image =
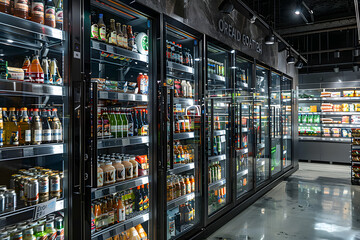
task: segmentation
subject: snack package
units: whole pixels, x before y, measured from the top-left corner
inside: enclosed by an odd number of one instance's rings
[[[348,112],[349,110],[349,104],[344,103],[343,105],[342,103],[342,111],[344,112]]]
[[[331,129],[329,128],[323,128],[323,136],[328,137],[332,136],[331,135]]]
[[[136,156],[136,160],[138,163],[138,176],[143,176],[148,175],[147,163],[148,161],[147,155]]]
[[[317,112],[317,106],[315,105],[311,106],[310,107],[310,112]]]
[[[8,67],[7,70],[8,68],[8,79],[11,80],[15,80],[24,81],[25,74],[23,69],[21,68]]]
[[[302,123],[308,123],[308,120],[307,115],[302,115]]]
[[[144,229],[141,224],[137,225],[135,228],[137,231],[141,239],[142,240],[148,240],[147,234],[146,233]]]
[[[341,93],[339,92],[332,92],[331,95],[331,97],[341,97]]]
[[[354,90],[349,90],[347,91],[343,91],[343,97],[354,97]]]
[[[334,107],[333,108],[334,112],[341,112],[342,107],[340,106],[342,105],[337,104],[332,106]]]
[[[342,129],[341,132],[341,136],[344,137],[348,137],[348,133],[349,133],[347,129]]]
[[[356,103],[358,104],[355,104],[355,111],[359,112],[360,110],[360,104]]]
[[[318,123],[316,124],[320,123],[320,115],[314,115],[313,118],[313,123]]]
[[[345,124],[349,124],[350,122],[350,117],[348,116],[342,116],[342,120],[341,123]]]
[[[355,95],[356,97],[360,97],[360,90],[355,90]]]
[[[134,228],[136,227],[133,227],[128,230],[126,232],[128,239],[129,240],[141,240],[141,239],[136,229]]]
[[[331,97],[331,92],[327,92],[323,91],[325,92],[321,92],[321,97]]]

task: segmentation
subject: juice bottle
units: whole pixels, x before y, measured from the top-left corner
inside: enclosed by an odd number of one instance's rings
[[[95,208],[94,212],[95,218],[95,225],[96,231],[98,231],[102,229],[102,218],[101,220],[102,213],[101,209],[100,205],[101,206],[99,202],[96,202],[94,206]]]
[[[27,114],[27,108],[21,108],[21,115],[19,119],[19,125],[18,123],[19,133],[19,144],[22,145],[30,145],[31,143],[31,133],[30,122],[29,118]]]
[[[2,0],[4,1],[0,1],[0,12],[2,12],[10,14],[11,12],[11,7],[10,0]]]
[[[3,119],[4,117],[4,124],[5,142],[6,146],[18,146],[19,144],[19,140],[18,123],[16,118],[15,109],[16,108],[11,108],[9,109],[10,111],[9,117],[7,117],[6,113],[7,109],[5,108],[3,108],[4,114]]]
[[[30,66],[30,69],[29,74],[32,82],[39,83],[44,83],[44,73],[41,67],[40,62],[38,58],[38,56],[34,56],[32,62]]]
[[[119,197],[117,201],[118,201],[117,208],[118,214],[117,212],[118,216],[118,221],[121,222],[125,221],[126,220],[125,207],[123,201],[121,197]]]
[[[125,157],[122,162],[123,166],[124,164],[125,170],[125,179],[128,180],[133,178],[133,164],[129,162],[130,158],[129,157]]]
[[[191,177],[187,176],[185,181],[186,187],[186,192],[187,194],[191,193],[191,183],[190,178]]]
[[[43,0],[34,0],[32,1],[31,10],[31,20],[37,23],[45,24],[44,23],[44,4]]]
[[[15,0],[14,9],[14,15],[21,18],[25,19],[29,19],[29,0]]]

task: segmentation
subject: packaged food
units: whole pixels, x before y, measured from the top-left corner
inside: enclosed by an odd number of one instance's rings
[[[360,124],[360,116],[352,115],[351,118],[351,124]]]
[[[313,119],[313,123],[320,123],[320,115],[314,115]]]
[[[341,129],[339,128],[332,128],[331,130],[333,138],[334,137],[340,137],[340,133]]]
[[[329,103],[322,103],[321,107],[321,111],[324,112],[332,112],[333,110],[333,104]]]
[[[350,105],[349,103],[349,110],[350,112],[354,112],[355,110],[355,104],[351,103]]]
[[[308,123],[308,120],[307,115],[302,115],[302,123]]]
[[[334,107],[333,108],[334,112],[341,112],[342,108],[341,105],[337,104],[332,106]]]
[[[332,136],[331,135],[331,129],[329,128],[323,128],[323,136],[328,137]]]
[[[355,90],[355,95],[356,97],[360,97],[360,90]]]
[[[326,124],[330,124],[333,123],[333,119],[331,118],[323,118],[321,119],[322,123]]]
[[[313,123],[313,115],[309,115],[307,121],[307,123]]]
[[[342,120],[341,123],[345,124],[349,124],[350,122],[350,117],[348,116],[342,116]]]
[[[97,84],[98,91],[99,90],[104,90],[105,88],[105,83],[106,79],[100,78],[92,78],[91,80],[92,82],[96,82]]]
[[[130,228],[130,229],[125,232],[127,232],[128,240],[141,240],[141,239],[136,229],[134,228],[136,227],[134,227]]]
[[[317,112],[317,106],[315,105],[311,106],[310,107],[310,112]],[[290,111],[291,111],[291,110],[290,109]]]
[[[341,93],[339,92],[332,92],[331,95],[331,97],[341,97]]]
[[[344,112],[348,112],[349,110],[349,104],[344,103],[343,105],[342,103],[342,111]]]
[[[358,166],[353,166],[353,172],[358,173],[360,173],[360,167]]]
[[[321,92],[321,97],[331,97],[331,92],[327,92],[323,91],[325,92]]]
[[[342,129],[341,132],[341,136],[344,137],[348,137],[348,133],[349,133],[347,129]]]
[[[147,235],[144,229],[140,223],[139,226],[138,224],[135,228],[137,231],[141,239],[142,240],[148,240]]]
[[[23,69],[21,68],[8,67],[7,70],[8,68],[8,79],[11,80],[15,80],[24,81],[24,78],[25,74]]]
[[[346,90],[348,91],[343,91],[343,97],[354,97],[354,90]]]

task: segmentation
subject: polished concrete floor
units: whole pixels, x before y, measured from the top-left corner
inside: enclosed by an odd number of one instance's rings
[[[208,240],[222,239],[241,240],[281,240],[285,239],[296,240],[309,240],[313,239],[320,240],[360,240],[360,186],[352,186],[350,183],[350,166],[308,163],[300,163],[300,169],[285,181],[280,184],[265,195],[229,222],[208,238]]]

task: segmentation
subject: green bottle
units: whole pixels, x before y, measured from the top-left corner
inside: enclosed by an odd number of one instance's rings
[[[126,115],[127,114],[123,111],[121,114],[123,129],[123,137],[128,137],[128,121]]]
[[[123,136],[123,123],[119,109],[117,109],[116,114],[116,118],[118,129],[117,127],[118,133],[117,137],[119,138],[122,138]]]
[[[114,110],[111,110],[111,113],[109,114],[110,128],[111,135],[116,138],[116,137],[120,137],[118,135],[118,125],[116,119],[115,113]]]

